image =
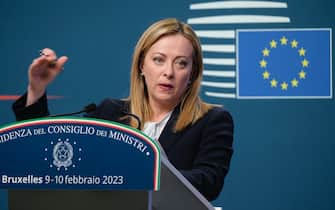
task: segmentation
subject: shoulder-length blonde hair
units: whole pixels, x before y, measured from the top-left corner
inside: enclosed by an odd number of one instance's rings
[[[130,105],[130,112],[138,116],[143,123],[151,119],[152,113],[149,103],[148,93],[144,79],[141,75],[141,66],[148,51],[154,43],[155,44],[161,37],[169,35],[180,34],[190,41],[193,47],[192,66],[192,70],[190,78],[190,84],[183,95],[180,102],[180,113],[174,128],[175,132],[180,131],[189,125],[194,123],[206,113],[212,106],[203,102],[202,101],[199,96],[200,85],[202,78],[203,69],[202,56],[202,52],[200,42],[195,33],[190,26],[173,18],[167,18],[159,21],[150,26],[142,35],[138,41],[134,51],[131,70],[130,93],[128,98]],[[129,121],[131,126],[136,127],[137,123],[133,118]]]

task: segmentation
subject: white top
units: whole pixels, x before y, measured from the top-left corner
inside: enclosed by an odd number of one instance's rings
[[[158,141],[159,138],[164,128],[171,116],[172,112],[171,110],[170,112],[166,114],[166,115],[161,121],[157,122],[147,122],[145,123],[143,128],[143,132],[150,137],[155,140]]]

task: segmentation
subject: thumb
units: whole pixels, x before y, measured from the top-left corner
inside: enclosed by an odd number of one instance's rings
[[[67,61],[68,59],[68,57],[67,56],[64,56],[60,57],[57,61],[57,65],[56,63],[57,67],[59,67],[61,69],[63,69],[63,67]]]
[[[64,56],[61,57],[56,61],[55,66],[51,69],[50,73],[55,76],[52,77],[54,77],[59,74],[59,73],[63,71],[64,67],[63,67],[67,61],[68,59],[68,57]]]

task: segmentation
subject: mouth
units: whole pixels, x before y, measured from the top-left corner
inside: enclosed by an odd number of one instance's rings
[[[158,85],[161,89],[166,90],[171,90],[175,87],[173,85],[165,83],[161,83]]]

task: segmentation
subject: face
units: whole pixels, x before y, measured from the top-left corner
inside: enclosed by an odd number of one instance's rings
[[[192,72],[192,58],[193,48],[190,41],[180,34],[173,35],[168,35],[161,38],[149,49],[144,59],[142,67],[142,72],[144,75],[149,97],[149,102],[169,106],[174,106],[178,104],[189,84],[191,72]]]

